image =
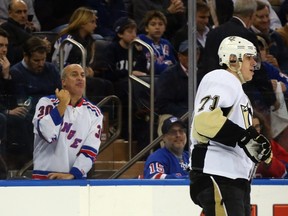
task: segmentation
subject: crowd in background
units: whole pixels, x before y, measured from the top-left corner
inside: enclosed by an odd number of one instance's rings
[[[156,125],[160,128],[167,117],[172,116],[179,118],[188,111],[188,75],[196,72],[198,85],[205,73],[220,67],[217,52],[222,37],[237,34],[251,41],[257,48],[261,57],[261,65],[251,81],[243,87],[255,110],[261,114],[260,124],[268,125],[275,146],[279,145],[284,155],[288,150],[288,117],[286,105],[288,82],[288,0],[279,0],[278,5],[271,5],[268,0],[257,0],[257,8],[253,15],[249,12],[249,0],[197,0],[195,17],[196,25],[195,33],[197,40],[196,57],[197,71],[188,72],[188,0],[165,0],[161,1],[141,0],[73,0],[51,0],[0,0],[0,62],[1,68],[0,91],[0,131],[1,153],[9,169],[19,169],[27,162],[32,159],[33,143],[32,119],[38,99],[45,95],[54,94],[55,89],[61,87],[59,61],[61,42],[68,38],[79,42],[86,50],[86,96],[95,103],[109,95],[117,95],[123,104],[121,138],[128,139],[128,54],[129,44],[137,37],[151,46],[154,52],[154,63],[149,52],[145,47],[137,45],[133,46],[132,73],[136,77],[150,80],[150,67],[154,64]],[[149,108],[149,91],[141,90],[139,94],[133,97],[133,138],[137,143],[135,148],[137,152],[149,144],[149,123],[147,119]],[[68,43],[63,46],[64,54],[64,66],[74,63],[82,64],[82,54],[78,47]],[[267,171],[262,165],[257,176],[272,177],[286,177],[286,161],[281,161],[281,167],[285,170],[280,174]]]

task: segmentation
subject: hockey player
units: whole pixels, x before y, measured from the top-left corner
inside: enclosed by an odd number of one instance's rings
[[[35,137],[34,146],[34,153],[33,157],[34,162],[33,179],[78,179],[85,178],[93,163],[99,150],[103,116],[98,108],[82,97],[86,84],[85,73],[82,67],[77,64],[71,64],[64,68],[62,76],[62,90],[55,89],[55,95],[44,97],[40,99],[36,107],[36,111],[33,120]]]
[[[217,69],[205,75],[198,88],[195,98],[195,113],[192,124],[191,137],[191,168],[190,177],[191,181],[190,190],[190,194],[194,203],[202,207],[206,216],[221,216],[225,215],[242,216],[250,216],[250,187],[251,179],[255,171],[255,165],[261,161],[268,163],[271,161],[271,147],[269,142],[264,136],[259,134],[252,126],[252,108],[249,100],[242,88],[242,84],[252,79],[257,62],[254,60],[257,53],[255,46],[249,41],[243,38],[234,36],[224,38],[218,49],[219,63],[224,69]]]
[[[164,147],[157,150],[148,157],[145,163],[144,170],[144,178],[149,179],[183,179],[188,178],[188,173],[187,169],[189,164],[189,156],[188,152],[184,150],[187,141],[186,134],[186,128],[183,122],[179,119],[177,117],[171,116],[163,122],[162,130],[164,143]]]

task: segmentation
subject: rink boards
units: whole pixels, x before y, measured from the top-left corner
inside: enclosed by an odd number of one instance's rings
[[[113,215],[122,216],[182,216],[191,215],[199,216],[201,211],[199,207],[194,205],[190,199],[189,192],[189,180],[168,180],[118,179],[116,180],[46,180],[42,181],[30,180],[12,180],[0,181],[0,215],[18,216],[22,215],[37,216],[107,216]],[[252,191],[253,216],[283,216],[288,215],[288,180],[253,180]]]

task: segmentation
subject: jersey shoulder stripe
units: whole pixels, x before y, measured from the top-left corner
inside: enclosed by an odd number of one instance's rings
[[[48,98],[51,102],[51,104],[52,102],[55,107],[58,103],[59,104],[60,101],[59,100],[56,96],[57,95],[50,95],[45,97]]]
[[[101,112],[99,108],[95,105],[90,102],[91,101],[84,100],[83,102],[83,106],[85,106],[90,110],[95,113],[95,114],[97,117],[101,116]]]

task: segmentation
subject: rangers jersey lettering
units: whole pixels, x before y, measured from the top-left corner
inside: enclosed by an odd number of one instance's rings
[[[34,162],[33,179],[46,179],[49,172],[64,172],[73,174],[77,178],[85,178],[87,174],[96,158],[101,143],[100,136],[101,138],[102,123],[103,117],[99,108],[83,98],[81,100],[76,107],[69,105],[67,107],[63,117],[60,116],[57,107],[59,100],[54,96],[44,97],[40,99],[36,107],[36,111],[33,119],[35,139],[34,142],[34,153],[33,158]]]

